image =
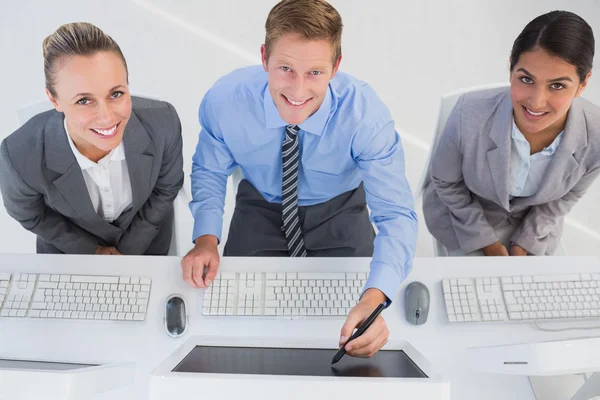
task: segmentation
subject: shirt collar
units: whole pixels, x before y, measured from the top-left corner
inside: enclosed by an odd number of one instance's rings
[[[111,161],[120,161],[125,159],[125,154],[122,140],[118,147],[114,149],[108,154],[96,163],[92,161],[86,157],[78,150],[70,136],[68,132],[66,117],[64,120],[64,128],[67,135],[68,141],[72,151],[79,165],[82,170],[92,168],[100,164],[104,164]]]
[[[332,106],[332,99],[331,88],[328,86],[323,102],[316,112],[299,125],[300,129],[306,132],[320,136],[325,128]],[[267,84],[265,89],[264,100],[264,107],[266,127],[269,129],[280,128],[289,125],[281,117],[273,100]]]
[[[540,153],[544,155],[548,155],[549,156],[554,154],[558,148],[561,142],[564,131],[563,129],[550,145],[544,148]],[[524,141],[529,145],[527,140],[519,129],[513,118],[513,126],[511,136],[514,140]]]

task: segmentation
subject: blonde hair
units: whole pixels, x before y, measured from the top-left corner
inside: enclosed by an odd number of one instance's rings
[[[265,47],[266,59],[268,57],[276,40],[285,34],[292,33],[300,35],[304,40],[327,40],[332,44],[333,50],[333,62],[335,63],[341,55],[341,39],[343,26],[341,17],[337,10],[324,0],[282,0],[272,8],[267,18],[265,26],[266,30]]]
[[[87,56],[92,55],[98,52],[107,51],[116,53],[121,59],[127,72],[127,64],[119,46],[113,39],[93,24],[85,22],[68,23],[61,26],[53,33],[44,39],[42,46],[43,47],[44,69],[46,89],[56,98],[55,87],[55,77],[57,65],[60,60],[65,57],[77,55]]]

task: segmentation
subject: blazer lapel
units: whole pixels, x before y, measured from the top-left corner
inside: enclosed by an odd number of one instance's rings
[[[123,137],[126,161],[132,188],[132,211],[136,212],[143,206],[151,191],[151,183],[152,169],[154,158],[154,148],[148,134],[139,120],[133,111],[125,129]]]
[[[47,168],[48,168],[62,175],[52,182],[72,208],[83,218],[89,221],[100,223],[106,223],[94,210],[83,176],[82,172],[70,147],[63,124],[63,114],[57,112],[48,122],[44,132],[45,138],[45,159]]]
[[[554,195],[559,188],[564,188],[563,184],[569,177],[579,166],[579,164],[574,156],[577,151],[587,146],[587,129],[583,112],[577,100],[575,100],[572,105],[568,113],[565,127],[562,139],[545,174],[541,185],[536,194],[530,197],[528,203],[535,204],[544,203],[553,199]],[[526,201],[528,198],[524,198],[520,200]]]
[[[487,152],[487,157],[494,188],[498,196],[499,204],[506,210],[510,210],[509,195],[509,174],[510,166],[511,138],[510,131],[512,123],[512,103],[509,95],[507,94],[500,104],[496,112],[493,117],[489,132],[489,136],[496,146]]]

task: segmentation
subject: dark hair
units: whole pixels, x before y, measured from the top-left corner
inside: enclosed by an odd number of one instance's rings
[[[514,42],[511,53],[511,72],[517,63],[522,53],[541,48],[575,66],[581,82],[585,80],[586,76],[592,68],[595,46],[593,31],[589,24],[576,14],[566,11],[553,11],[537,17],[526,26]]]
[[[61,58],[70,56],[79,55],[88,56],[103,51],[110,51],[116,53],[123,63],[127,72],[127,63],[119,46],[111,37],[105,34],[102,30],[90,23],[82,22],[76,22],[63,25],[45,39],[42,44],[43,52],[46,87],[52,96],[56,97],[55,86],[55,78],[58,62]]]

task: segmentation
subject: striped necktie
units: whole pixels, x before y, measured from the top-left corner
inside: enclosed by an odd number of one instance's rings
[[[282,229],[285,234],[290,257],[306,257],[307,253],[304,245],[298,213],[298,175],[300,155],[298,134],[299,128],[297,125],[288,125],[282,147],[282,164],[283,168],[282,189]]]

